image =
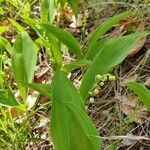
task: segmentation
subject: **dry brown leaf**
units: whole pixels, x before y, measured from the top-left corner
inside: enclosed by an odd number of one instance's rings
[[[27,100],[27,109],[29,110],[34,106],[39,95],[39,93],[37,92],[32,92],[32,94],[30,95],[28,95]]]
[[[137,31],[140,31],[141,32],[145,30],[145,25],[143,21],[138,19],[135,20],[131,19],[125,19],[123,20],[122,20],[119,22],[120,28],[125,28],[123,29],[127,31],[126,32],[132,28],[133,26],[136,27],[137,27]],[[139,51],[141,50],[141,49],[144,45],[146,41],[146,37],[143,37],[131,51],[128,55],[128,57],[130,57],[134,55]]]
[[[11,108],[10,112],[12,117],[13,118],[18,116],[18,113],[17,108],[13,107],[15,108]]]
[[[128,57],[130,57],[134,55],[141,50],[141,49],[144,45],[146,41],[146,37],[147,36],[143,37],[131,51],[128,55]],[[138,26],[137,31],[140,31],[141,32],[145,30],[145,27],[143,26],[145,26],[143,21],[139,21],[139,22]]]
[[[141,114],[141,107],[139,110],[138,103],[138,97],[136,96],[131,96],[129,97],[125,95],[118,94],[116,98],[119,100],[120,100],[121,104],[120,102],[120,108],[121,110],[126,116],[131,117],[133,118],[135,122],[140,123],[142,122],[142,118],[143,118]]]
[[[147,77],[145,83],[144,84],[149,87],[150,87],[150,77]]]
[[[126,76],[125,75],[123,82],[122,81],[122,85],[123,87],[125,82],[126,83],[128,81],[136,81],[138,77],[138,74],[132,74],[134,75]]]

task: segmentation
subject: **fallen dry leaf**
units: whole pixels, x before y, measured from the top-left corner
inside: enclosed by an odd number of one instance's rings
[[[138,104],[138,100],[139,101],[137,96],[131,96],[129,97],[126,95],[117,94],[115,98],[119,100],[120,102],[120,108],[123,113],[127,116],[133,118],[134,121],[138,123],[142,123],[143,121],[144,116],[146,116],[145,114],[145,110],[143,110],[143,106],[141,106]]]
[[[134,55],[141,50],[144,45],[146,41],[146,37],[143,37],[131,51],[128,55],[128,57],[130,57]],[[143,26],[145,26],[143,21],[139,21],[139,22],[138,26],[137,31],[140,31],[141,32],[145,30],[145,27]]]
[[[150,87],[150,77],[147,77],[145,83],[144,84],[149,87]]]
[[[129,29],[130,30],[133,28],[131,27],[135,27],[137,28],[136,32],[137,31],[141,32],[145,30],[145,25],[143,21],[138,19],[135,20],[131,19],[126,19],[122,20],[119,22],[120,28],[124,28],[122,30],[124,29],[127,33]],[[137,44],[136,46],[135,44],[135,46],[130,52],[128,55],[128,57],[131,57],[141,50],[141,49],[144,45],[146,41],[146,37],[143,37]]]

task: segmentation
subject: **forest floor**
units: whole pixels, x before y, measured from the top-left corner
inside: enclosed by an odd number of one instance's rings
[[[124,86],[124,82],[129,79],[143,83],[150,89],[150,35],[147,38],[142,40],[139,47],[135,48],[135,53],[129,56],[110,73],[116,77],[116,81],[108,81],[98,93],[91,95],[93,101],[89,100],[86,104],[86,108],[90,117],[95,124],[99,132],[103,147],[103,150],[113,150],[113,148],[119,150],[150,150],[150,126],[150,113],[142,103],[140,103],[139,98]],[[110,17],[128,10],[132,10],[133,14],[132,19],[123,20],[105,35],[107,37],[115,37],[140,30],[150,31],[150,4],[149,0],[145,1],[136,0],[130,1],[113,0],[109,1],[101,0],[92,0],[85,3],[81,3],[80,10],[77,21],[79,25],[75,26],[73,23],[74,19],[68,9],[61,18],[57,22],[60,27],[65,29],[70,32],[84,45],[86,44],[93,30],[100,24]],[[51,109],[47,97],[40,95],[39,102],[36,106],[36,110],[31,115],[26,125],[30,126],[30,136],[34,138],[34,140],[30,139],[26,140],[23,144],[24,149],[29,150],[53,150],[54,148],[49,136],[49,118]],[[42,49],[38,56],[38,64],[35,75],[34,82],[39,83],[47,83],[51,78],[53,73],[46,54]],[[70,78],[78,88],[80,86],[81,70],[77,69],[70,74]],[[33,12],[36,17],[39,17],[39,6],[38,1],[33,3]],[[10,41],[13,41],[15,32],[6,32],[4,36]],[[74,60],[74,56],[67,53],[64,54],[64,59],[69,60]],[[10,15],[9,13],[3,18],[12,17],[18,19],[17,14]],[[37,94],[31,90],[30,95],[30,99],[34,98]],[[11,72],[9,70],[9,83],[13,84]],[[20,130],[24,134],[27,132],[24,130]],[[15,110],[12,110],[12,114],[15,114]],[[34,33],[31,30],[30,35]],[[7,24],[6,20],[4,19],[5,23]]]

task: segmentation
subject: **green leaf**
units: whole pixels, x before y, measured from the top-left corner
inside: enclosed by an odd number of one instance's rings
[[[107,73],[114,67],[118,64],[121,63],[132,49],[138,42],[141,38],[147,35],[147,32],[140,32],[142,33],[137,33],[126,36],[121,37],[113,39],[110,40],[100,51],[97,55],[90,67],[87,70],[83,77],[80,89],[80,93],[85,101],[88,96],[88,93],[92,88],[95,82],[95,77],[97,74],[101,74],[102,75]]]
[[[60,72],[56,72],[56,73],[53,79],[52,86],[52,108],[51,129],[51,133],[52,139],[56,149],[59,150],[100,150],[100,140],[97,138],[98,134],[93,124],[90,120],[87,114],[84,109],[84,106],[83,101],[81,97],[69,79],[67,79],[66,75]]]
[[[64,6],[66,2],[67,4],[67,0],[58,0],[57,3],[58,5],[60,2],[62,9]]]
[[[52,54],[51,59],[53,59],[52,64],[54,70],[57,70],[61,68],[62,66],[62,61],[63,61],[61,49],[61,44],[59,40],[58,42],[58,40],[54,35],[49,32],[46,33],[46,34],[48,38],[50,44],[49,45],[51,52],[51,56]]]
[[[109,150],[117,150],[117,148],[116,144],[112,143],[114,144],[109,145]]]
[[[34,72],[36,64],[37,56],[36,49],[33,42],[29,36],[26,32],[22,32],[18,37],[14,45],[12,56],[12,68],[14,76],[14,77],[18,85],[20,92],[20,93],[24,100],[26,99],[27,89],[27,88],[22,86],[20,82],[21,81],[28,82],[26,83],[31,83],[33,79],[34,75]]]
[[[91,54],[90,59],[91,60],[93,60],[96,56],[102,49],[107,43],[109,40],[110,39],[102,39],[96,43]]]
[[[7,89],[9,90],[3,91],[5,90],[0,90],[0,105],[7,106],[8,107],[12,107],[20,105],[19,104],[15,98],[10,88]]]
[[[121,20],[129,16],[131,13],[130,11],[123,13],[115,16],[109,19],[101,25],[98,27],[97,27],[95,31],[92,35],[88,43],[88,46],[86,52],[87,50],[85,58],[87,59],[91,59],[91,58],[93,55],[93,50],[95,46],[95,45],[100,38],[110,29],[115,25]]]
[[[21,2],[20,6],[22,9],[20,11],[20,16],[22,16],[29,17],[32,12],[31,11],[31,3],[27,1],[25,2]]]
[[[71,51],[76,54],[80,59],[81,57],[82,59],[83,55],[81,51],[79,43],[77,41],[70,33],[63,30],[52,25],[48,24],[42,24],[42,27],[47,30],[46,31],[48,34],[49,32],[53,34],[58,40],[67,46],[70,50]]]
[[[4,26],[0,26],[0,35],[1,35],[6,31],[8,30],[8,27]]]
[[[127,82],[127,84],[128,88],[134,91],[139,97],[141,101],[142,102],[143,102],[145,106],[149,109],[150,109],[150,90],[149,90],[145,87],[146,86],[140,83],[134,82],[129,81],[131,82]]]
[[[54,18],[56,14],[57,8],[56,7],[55,0],[42,0],[41,5],[41,19],[43,23],[45,23],[49,21],[50,21],[51,24],[54,20]]]
[[[26,32],[25,31],[24,27],[19,24],[19,23],[14,20],[10,18],[7,19],[10,21],[10,22],[16,29],[18,33],[22,32]]]
[[[18,9],[19,8],[19,4],[18,0],[9,0],[10,5],[11,4]]]
[[[70,5],[74,13],[77,14],[78,10],[79,0],[68,0],[68,2]]]
[[[58,70],[62,65],[62,59],[61,46],[59,41],[58,40],[52,33],[48,32],[45,33],[45,29],[40,26],[38,21],[34,20],[30,18],[23,18],[28,25],[29,23],[29,27],[30,25],[31,27],[36,33],[40,38],[39,39],[35,41],[37,46],[38,46],[37,44],[43,45],[45,47],[46,51],[50,57],[51,58],[51,62],[54,70]],[[49,39],[46,39],[47,38]]]
[[[51,90],[52,92],[51,85],[47,84],[30,83],[22,82],[21,82],[23,86],[29,87],[30,88],[36,91],[37,91],[43,95],[44,95],[50,98],[52,97],[51,94],[52,93]]]
[[[12,50],[12,48],[8,40],[2,37],[0,37],[0,45],[4,47],[7,51],[7,52],[11,54]]]
[[[89,66],[92,62],[88,60],[86,60],[80,59],[82,60],[77,60],[66,65],[61,68],[60,70],[63,71],[63,72],[68,74],[70,72],[78,68],[84,67],[85,66]]]
[[[4,14],[5,12],[5,11],[0,5],[0,16]]]

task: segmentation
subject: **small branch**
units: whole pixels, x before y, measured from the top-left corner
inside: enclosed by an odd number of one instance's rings
[[[137,141],[141,140],[145,140],[150,141],[150,138],[143,136],[132,136],[128,135],[130,136],[116,136],[104,137],[100,137],[100,136],[98,137],[104,140],[108,139],[109,140],[120,140],[124,139],[137,140]]]

